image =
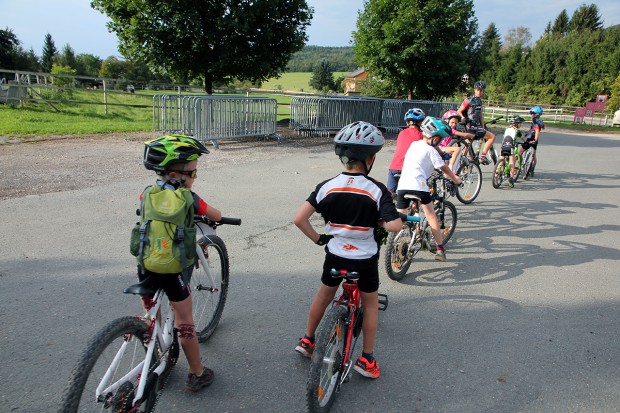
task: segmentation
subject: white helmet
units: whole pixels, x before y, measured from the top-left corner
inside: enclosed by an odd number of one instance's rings
[[[342,128],[336,135],[334,139],[335,147],[335,152],[339,157],[343,163],[355,161],[360,161],[364,162],[367,158],[375,154],[380,151],[384,143],[384,138],[380,130],[368,122],[359,121],[350,124]]]

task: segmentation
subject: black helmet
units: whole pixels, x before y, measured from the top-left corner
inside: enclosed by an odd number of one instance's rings
[[[184,164],[197,159],[203,154],[208,154],[209,152],[202,143],[191,137],[185,135],[175,134],[171,134],[149,141],[145,142],[144,158],[143,161],[146,168],[161,173],[170,170],[169,166],[180,163]]]
[[[474,83],[474,87],[475,91],[477,89],[485,90],[486,88],[486,84],[484,81],[480,80],[479,80]]]

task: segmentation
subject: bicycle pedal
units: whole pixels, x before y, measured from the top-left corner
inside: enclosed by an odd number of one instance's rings
[[[385,311],[387,309],[388,305],[388,296],[385,294],[378,294],[378,298],[379,308],[377,308],[381,311]]]

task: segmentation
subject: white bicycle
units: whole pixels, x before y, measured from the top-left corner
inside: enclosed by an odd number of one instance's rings
[[[125,289],[124,293],[152,297],[150,307],[143,316],[125,316],[112,321],[93,337],[72,372],[68,385],[63,394],[59,412],[67,413],[82,412],[113,412],[117,413],[152,412],[169,375],[179,357],[179,345],[177,331],[174,327],[174,313],[163,290],[153,290],[148,278]],[[193,300],[193,316],[199,341],[204,342],[212,335],[221,318],[226,300],[229,282],[229,260],[225,243],[215,233],[216,227],[223,224],[240,225],[242,220],[234,218],[224,218],[216,223],[202,217],[195,217],[198,230],[196,248],[200,269],[193,272],[190,282]]]

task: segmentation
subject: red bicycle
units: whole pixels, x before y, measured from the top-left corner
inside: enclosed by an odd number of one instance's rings
[[[313,353],[307,385],[307,403],[309,412],[319,412],[323,413],[329,411],[342,384],[348,382],[351,376],[354,362],[351,358],[354,348],[362,328],[363,318],[363,309],[361,305],[361,297],[357,283],[360,277],[359,273],[345,270],[331,269],[331,275],[335,278],[344,278],[342,285],[343,291],[340,297],[336,299],[324,318],[317,332],[316,346]],[[384,294],[379,294],[379,310],[384,311],[388,305],[388,297]]]

